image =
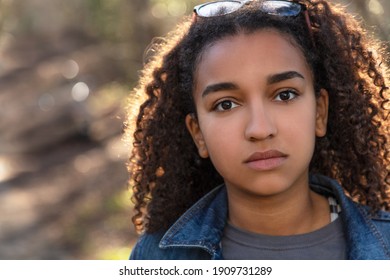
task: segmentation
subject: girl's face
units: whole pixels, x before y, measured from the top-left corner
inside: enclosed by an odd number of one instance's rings
[[[205,158],[209,157],[217,170],[224,179],[228,189],[263,196],[272,195],[287,191],[295,186],[304,184],[308,186],[308,168],[314,149],[316,136],[324,136],[326,132],[328,97],[326,91],[322,90],[319,98],[315,97],[312,74],[301,51],[282,34],[272,30],[263,30],[252,34],[242,34],[222,39],[205,50],[195,74],[194,98],[197,111],[197,120],[191,114],[186,117],[186,123],[201,156]]]

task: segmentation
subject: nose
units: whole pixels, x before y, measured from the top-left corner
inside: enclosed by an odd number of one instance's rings
[[[256,104],[252,105],[248,111],[248,115],[245,130],[245,138],[250,141],[258,141],[268,139],[273,137],[277,134],[277,129],[272,116],[271,112],[265,108],[263,104]]]

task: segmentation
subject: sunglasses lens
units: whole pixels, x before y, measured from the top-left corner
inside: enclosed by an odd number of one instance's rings
[[[241,2],[237,1],[221,1],[217,2],[213,2],[202,5],[199,6],[195,8],[196,14],[201,17],[209,17],[225,15],[233,12],[240,8],[243,4]]]
[[[302,6],[297,3],[285,1],[263,1],[261,5],[261,10],[265,13],[273,15],[286,16],[296,16],[301,12]]]

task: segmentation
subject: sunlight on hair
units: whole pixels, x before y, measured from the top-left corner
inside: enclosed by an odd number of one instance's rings
[[[376,15],[383,15],[384,13],[384,9],[381,3],[377,0],[370,0],[368,4],[368,9],[369,7],[370,12]]]
[[[126,121],[124,122],[125,128],[126,126],[125,133],[123,139],[127,149],[131,150],[133,145],[133,132],[135,131],[137,115],[138,115],[141,104],[146,100],[146,96],[141,96],[138,92],[134,90],[129,96],[128,101],[127,99],[126,112],[127,112]]]
[[[162,177],[163,176],[165,172],[163,168],[161,166],[157,168],[156,172],[156,176],[158,177]]]

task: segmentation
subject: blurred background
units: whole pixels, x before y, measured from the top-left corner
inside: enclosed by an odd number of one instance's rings
[[[182,16],[191,14],[193,6],[205,1],[159,0],[0,0],[0,259],[127,259],[137,237],[131,224],[132,208],[130,200],[131,193],[126,184],[128,178],[126,163],[130,148],[122,139],[126,106],[143,64],[144,51],[154,37],[163,36],[175,25]],[[369,29],[388,42],[390,38],[390,0],[350,0],[341,2],[348,5],[349,11],[362,17]]]

